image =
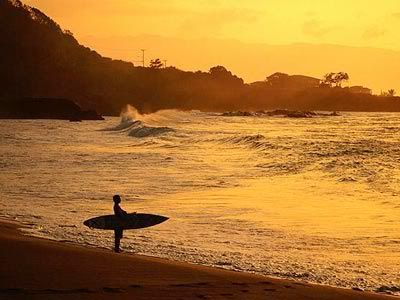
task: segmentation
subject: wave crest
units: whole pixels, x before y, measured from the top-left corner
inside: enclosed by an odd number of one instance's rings
[[[142,122],[137,120],[127,119],[122,119],[120,123],[117,126],[109,128],[103,129],[101,130],[104,131],[126,131],[133,127],[139,126],[142,125]]]
[[[170,132],[174,132],[174,129],[167,127],[151,127],[142,125],[131,129],[128,135],[134,137],[139,138],[148,137],[152,136],[152,137],[161,135]]]
[[[143,120],[137,119],[144,117],[138,113],[132,106],[128,106],[121,114],[121,119],[120,123],[116,126],[110,128],[102,129],[105,131],[128,132],[128,136],[139,138],[149,137],[153,137],[161,135],[170,132],[174,132],[175,130],[169,127],[151,126],[146,125]]]

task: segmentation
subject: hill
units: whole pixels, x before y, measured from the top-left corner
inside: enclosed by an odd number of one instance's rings
[[[278,71],[290,74],[305,74],[318,78],[330,71],[345,71],[350,73],[350,85],[366,85],[376,93],[393,88],[400,92],[400,52],[386,49],[325,44],[301,44],[275,45],[238,41],[238,40],[203,38],[193,35],[189,38],[181,38],[152,35],[125,36],[105,36],[100,32],[89,35],[79,35],[79,41],[107,56],[126,60],[139,59],[138,47],[148,49],[145,56],[149,58],[160,57],[168,59],[167,63],[174,65],[183,70],[208,70],[209,66],[221,64],[226,67],[234,73],[239,75],[248,83],[263,79],[268,75]]]
[[[278,82],[272,83],[268,80],[252,84],[247,84],[222,66],[212,67],[209,72],[186,72],[173,67],[163,68],[152,68],[136,67],[131,63],[104,57],[89,48],[79,44],[71,32],[62,30],[57,23],[37,9],[24,5],[18,0],[1,0],[0,5],[0,96],[4,98],[63,98],[74,99],[83,109],[94,109],[103,114],[118,114],[123,106],[130,104],[145,113],[167,108],[211,110],[215,111],[228,110],[252,110],[278,108],[322,110],[400,111],[400,100],[395,97],[379,97],[366,94],[350,92],[350,89],[320,87],[310,83],[320,81],[306,76],[291,76],[289,87]]]

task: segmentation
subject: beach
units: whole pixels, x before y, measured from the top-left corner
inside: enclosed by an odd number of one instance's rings
[[[311,284],[303,282],[270,278],[262,276],[172,261],[129,253],[115,254],[109,249],[92,248],[27,236],[19,232],[17,223],[3,220],[0,224],[0,299],[163,299],[324,299],[396,299],[394,297],[371,293]]]

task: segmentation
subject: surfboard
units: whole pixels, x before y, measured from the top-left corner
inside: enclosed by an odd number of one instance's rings
[[[132,214],[128,214],[122,218],[118,218],[114,215],[107,215],[95,217],[87,220],[82,223],[90,228],[107,230],[124,229],[137,229],[149,227],[157,225],[164,222],[170,218],[158,215],[142,213],[134,213]]]

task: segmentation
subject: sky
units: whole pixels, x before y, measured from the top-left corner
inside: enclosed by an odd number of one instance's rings
[[[30,0],[25,2],[42,9],[58,20],[63,26],[79,35],[114,36],[149,34],[189,38],[212,38],[235,39],[245,42],[276,44],[301,43],[325,43],[356,46],[368,46],[400,50],[399,30],[400,26],[400,0],[394,0],[279,0],[248,0],[244,1],[232,0],[147,0],[143,1],[131,0]]]
[[[272,45],[310,44],[317,46],[326,44],[355,47],[368,51],[368,47],[394,50],[400,52],[400,0],[249,0],[243,1],[233,0],[97,0],[25,0],[26,4],[37,7],[47,14],[64,28],[72,31],[78,40],[106,55],[133,61],[140,59],[140,49],[148,46],[137,37],[160,37],[160,42],[165,40],[185,42],[193,40],[216,41],[214,49],[218,51],[217,47],[223,47],[226,51],[226,46],[235,43],[259,49],[261,44]],[[157,53],[157,42],[153,42],[147,55],[162,55],[174,65],[190,69],[204,68],[190,52],[180,53],[180,46],[172,45],[162,53]],[[236,67],[233,57],[231,62],[225,63],[241,72],[240,76],[247,81],[255,80],[250,69]],[[208,51],[203,53],[203,61],[209,57],[210,67],[213,62],[213,46]],[[308,74],[313,75],[322,66],[309,67]],[[282,58],[283,70],[298,71],[285,65]],[[356,83],[360,83],[358,77],[360,70],[352,77]],[[135,46],[125,41],[135,38]],[[180,54],[180,64],[172,54]],[[381,85],[375,84],[373,89],[386,88]],[[335,67],[327,63],[327,73],[329,67]],[[185,59],[193,63],[183,63]],[[381,63],[390,65],[387,60]],[[270,71],[267,65],[265,73]]]

